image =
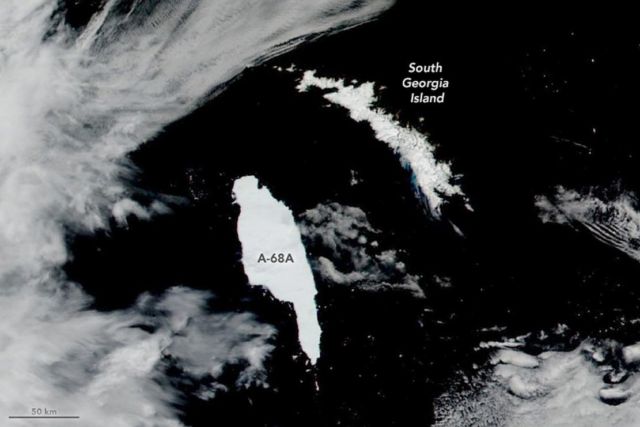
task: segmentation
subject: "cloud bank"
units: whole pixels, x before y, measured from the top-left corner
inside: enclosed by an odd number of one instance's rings
[[[0,415],[25,415],[32,406],[53,409],[61,413],[81,415],[85,426],[181,426],[173,405],[180,396],[163,382],[163,362],[168,357],[179,361],[194,379],[206,373],[213,377],[227,364],[243,359],[247,365],[245,382],[254,377],[268,351],[270,330],[255,323],[248,314],[211,315],[201,303],[209,296],[178,287],[157,300],[147,296],[137,306],[123,312],[101,313],[87,309],[90,302],[79,285],[68,283],[59,269],[69,258],[66,242],[75,232],[89,233],[108,226],[111,217],[122,224],[130,214],[145,218],[166,212],[166,207],[153,203],[146,207],[135,201],[128,182],[134,178],[126,155],[161,131],[163,127],[194,110],[242,70],[292,48],[316,34],[341,29],[369,20],[392,4],[390,0],[351,1],[325,0],[242,0],[126,1],[107,0],[84,29],[72,30],[52,17],[59,6],[58,0],[7,0],[0,2],[0,216],[0,306],[4,317],[0,329],[0,363],[5,369],[1,372]],[[150,322],[153,332],[146,332],[133,325]]]

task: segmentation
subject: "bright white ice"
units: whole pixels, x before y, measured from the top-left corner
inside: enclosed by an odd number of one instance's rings
[[[236,180],[233,190],[236,200],[242,209],[238,221],[238,233],[242,246],[242,259],[246,273],[251,284],[266,286],[277,299],[292,303],[296,313],[301,346],[314,365],[320,354],[320,339],[321,331],[317,317],[317,308],[315,302],[316,288],[312,272],[306,257],[306,252],[301,240],[300,232],[289,208],[273,197],[268,189],[264,187],[260,188],[257,179],[251,175]],[[292,254],[294,263],[284,263],[258,262],[262,253],[268,259],[274,254]]]
[[[299,91],[304,92],[313,87],[329,91],[323,96],[327,100],[348,110],[352,119],[358,122],[367,122],[375,133],[377,139],[387,144],[394,152],[398,154],[403,164],[411,170],[420,190],[426,199],[432,215],[436,218],[440,218],[442,206],[448,198],[456,196],[467,200],[460,186],[454,183],[455,178],[448,163],[436,159],[434,155],[434,148],[423,134],[412,128],[404,127],[394,119],[392,115],[374,106],[377,100],[373,83],[369,82],[357,86],[346,84],[344,80],[319,77],[316,76],[314,71],[306,71],[298,87]],[[467,208],[471,211],[471,206],[466,202]]]

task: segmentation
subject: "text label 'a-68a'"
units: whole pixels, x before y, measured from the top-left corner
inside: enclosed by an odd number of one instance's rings
[[[292,254],[288,253],[279,253],[267,254],[261,253],[258,258],[257,263],[265,263],[282,264],[293,263],[295,262]]]

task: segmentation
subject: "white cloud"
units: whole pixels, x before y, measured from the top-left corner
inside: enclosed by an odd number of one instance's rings
[[[408,291],[417,297],[425,297],[419,285],[419,276],[406,273],[406,267],[396,249],[382,249],[377,241],[380,233],[371,226],[364,212],[357,207],[345,206],[335,203],[325,204],[321,204],[303,213],[299,219],[299,226],[307,247],[316,249],[320,255],[313,264],[315,270],[326,280],[335,284],[349,285],[373,291],[396,290]]]
[[[517,350],[499,350],[493,358],[501,362],[494,367],[484,367],[468,385],[444,393],[436,401],[437,427],[468,425],[516,427],[536,427],[540,426],[559,427],[569,426],[582,427],[598,426],[629,427],[639,425],[640,411],[636,403],[640,387],[633,368],[620,359],[621,344],[612,341],[599,343],[586,341],[573,351],[548,351],[535,356]],[[613,384],[608,384],[603,380],[606,376]]]
[[[171,357],[196,383],[207,375],[216,378],[227,363],[241,363],[246,366],[238,380],[239,385],[263,383],[263,363],[272,347],[270,341],[275,332],[271,326],[258,324],[248,313],[208,313],[206,305],[210,297],[207,293],[176,287],[160,297],[143,296],[135,307],[126,311],[103,313],[85,310],[70,310],[71,305],[82,306],[86,301],[79,289],[53,290],[68,303],[64,305],[50,294],[26,287],[12,293],[0,295],[0,303],[3,308],[3,321],[0,330],[0,363],[7,368],[0,372],[3,391],[0,395],[0,406],[5,414],[28,415],[31,407],[46,407],[64,414],[81,416],[83,426],[177,426],[176,413],[170,407],[180,396],[163,378],[166,357]],[[144,325],[153,332],[144,332],[136,325]]]
[[[157,313],[156,332],[149,334],[130,327],[136,321],[153,321],[136,309],[106,314],[86,309],[88,299],[77,286],[66,282],[59,269],[69,258],[66,242],[69,231],[89,232],[106,227],[111,214],[122,223],[130,213],[144,218],[166,209],[154,203],[148,208],[135,203],[125,181],[133,175],[125,156],[158,133],[165,126],[195,109],[213,93],[245,68],[291,48],[313,34],[363,22],[391,5],[391,0],[369,0],[341,8],[344,2],[336,0],[195,1],[175,2],[131,2],[132,10],[123,14],[120,0],[107,0],[103,10],[78,35],[60,24],[53,29],[51,16],[60,3],[56,0],[5,0],[0,3],[0,239],[0,363],[4,368],[0,374],[0,413],[21,415],[37,406],[82,416],[82,426],[180,426],[171,404],[178,397],[163,381],[159,363],[165,352],[176,354],[194,376],[206,370],[215,374],[223,364],[242,359],[257,369],[269,348],[262,341],[270,332],[241,315],[225,319],[241,330],[231,331],[192,302],[206,296],[190,291],[171,291],[163,301],[167,313]],[[211,365],[205,365],[208,356],[199,345],[212,345]],[[255,329],[256,335],[243,333],[243,328]],[[177,343],[191,350],[188,358]],[[190,302],[180,316],[177,307]],[[196,327],[179,319],[201,322]],[[183,333],[176,342],[176,329]],[[166,324],[167,316],[176,324]]]
[[[634,194],[622,192],[611,198],[604,195],[604,192],[594,188],[582,193],[574,190],[568,190],[559,186],[552,197],[538,196],[535,203],[539,210],[540,219],[546,223],[553,223],[580,226],[587,230],[601,242],[617,249],[635,259],[640,261],[640,213],[637,200]]]

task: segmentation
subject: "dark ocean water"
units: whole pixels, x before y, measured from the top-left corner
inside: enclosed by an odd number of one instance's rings
[[[130,156],[138,171],[132,183],[141,199],[157,193],[164,194],[175,213],[113,229],[100,235],[75,238],[67,274],[93,295],[99,310],[131,306],[138,295],[180,285],[211,290],[216,295],[211,310],[250,310],[279,329],[278,346],[268,365],[270,389],[231,390],[206,403],[192,397],[184,402],[187,425],[210,425],[214,413],[217,426],[429,426],[433,397],[445,389],[451,376],[483,358],[474,349],[480,341],[520,335],[566,324],[570,332],[547,343],[529,342],[531,352],[550,348],[569,349],[586,336],[618,339],[630,343],[640,340],[640,333],[627,321],[640,316],[637,260],[604,245],[585,232],[540,222],[534,197],[552,192],[556,186],[640,189],[637,171],[640,102],[640,31],[621,22],[613,27],[575,20],[523,22],[516,18],[507,22],[489,12],[462,20],[456,13],[403,1],[375,22],[313,42],[257,68],[247,70],[220,95],[189,116],[173,124]],[[363,208],[385,245],[401,250],[409,270],[421,276],[425,300],[400,293],[380,293],[330,285],[317,278],[319,317],[323,329],[321,358],[315,370],[307,364],[297,343],[292,308],[246,283],[236,229],[239,208],[233,204],[231,189],[235,178],[253,174],[297,215],[322,203],[333,202]],[[293,63],[299,70],[314,69],[322,76],[375,82],[381,88],[380,105],[404,123],[428,134],[439,159],[450,160],[474,209],[473,213],[451,203],[442,215],[462,229],[464,238],[455,233],[447,221],[432,220],[411,187],[411,177],[391,151],[363,124],[356,123],[339,107],[328,107],[319,95],[298,93],[295,87],[301,74],[276,71]],[[429,63],[440,61],[451,84],[445,105],[412,106],[401,83],[410,62]],[[68,19],[81,26],[84,10],[74,8]],[[349,185],[354,170],[362,184]],[[187,394],[195,385],[179,383]],[[496,325],[500,332],[481,332]]]

